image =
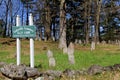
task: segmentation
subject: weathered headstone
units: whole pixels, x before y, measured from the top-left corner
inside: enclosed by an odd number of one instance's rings
[[[82,41],[80,40],[77,42],[80,44],[82,44]]]
[[[92,41],[91,46],[91,51],[94,50],[95,50],[95,43],[96,42]]]
[[[75,62],[74,55],[70,54],[69,53],[68,58],[70,64],[75,64]]]
[[[47,55],[49,62],[49,67],[54,67],[56,64],[55,57],[54,59],[53,52],[49,50],[48,49]]]
[[[100,43],[98,40],[97,44],[99,45]]]
[[[118,40],[118,43],[120,49],[120,40]]]
[[[72,41],[68,47],[68,60],[70,64],[75,64],[74,53],[74,43],[73,45]]]
[[[52,40],[55,41],[55,37],[52,37]]]
[[[47,55],[48,58],[52,58],[53,56],[53,54],[51,50],[48,50]]]
[[[100,42],[104,45],[106,44],[106,41],[102,40],[104,41]]]
[[[68,49],[69,48],[65,47],[63,49],[63,54],[67,54]]]
[[[73,56],[74,52],[74,45],[71,41],[70,44],[69,44],[67,52],[68,52],[68,55],[72,54]]]
[[[47,37],[44,37],[44,41],[46,42],[47,41]]]
[[[38,40],[41,41],[42,40],[39,36]]]
[[[49,67],[55,67],[56,63],[54,58],[52,57],[53,58],[49,58]]]
[[[75,44],[79,43],[78,42],[78,39],[75,39]]]
[[[111,40],[108,40],[108,44],[111,44]]]

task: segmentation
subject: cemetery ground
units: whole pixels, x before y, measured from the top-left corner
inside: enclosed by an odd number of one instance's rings
[[[90,49],[90,45],[76,44],[75,45],[75,53],[74,51],[75,59],[75,64],[73,65],[69,64],[68,60],[68,56],[67,54],[63,54],[61,50],[59,50],[58,46],[58,42],[49,41],[43,42],[45,41],[39,41],[35,40],[34,44],[35,48],[35,68],[42,72],[44,71],[51,70],[56,70],[63,71],[67,69],[76,70],[84,70],[88,69],[91,65],[110,66],[116,64],[120,64],[120,49],[119,45],[115,44],[99,44],[96,46],[96,50],[91,51]],[[12,63],[16,64],[16,41],[15,39],[5,38],[0,38],[0,62],[4,62],[10,64],[8,63]],[[119,80],[120,78],[120,71],[118,70],[116,71],[107,71],[100,73],[102,74],[92,75],[81,75],[76,79],[81,80]],[[29,50],[29,40],[25,39],[21,39],[21,64],[24,64],[28,66],[30,65],[30,60],[29,55],[30,57]],[[49,67],[48,59],[46,54],[48,50],[51,50],[56,61],[56,66],[54,67]],[[5,78],[1,73],[0,76],[0,80],[4,80]],[[61,77],[61,80],[70,80],[66,78],[68,77],[64,77],[64,75],[62,79]]]

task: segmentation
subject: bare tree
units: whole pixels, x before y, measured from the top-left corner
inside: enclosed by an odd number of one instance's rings
[[[12,21],[14,21],[14,19],[18,13],[20,9],[20,1],[18,1],[10,0],[9,14],[10,19],[9,20],[9,25],[11,26],[8,26],[8,36],[10,36],[11,38],[12,32],[12,26],[16,24]],[[14,7],[17,3],[18,5],[15,7]]]
[[[10,3],[11,0],[5,0],[4,3],[6,9],[5,10],[5,26],[4,30],[3,37],[6,37],[7,30],[8,20],[9,9]]]
[[[2,5],[3,0],[0,0],[0,5]]]
[[[11,34],[12,31],[11,30],[12,29],[12,25],[15,24],[13,23],[14,19],[13,19],[16,15],[19,10],[20,7],[20,4],[18,4],[19,1],[13,1],[13,0],[2,0],[2,2],[1,2],[1,6],[0,5],[1,13],[0,14],[0,18],[3,19],[4,22],[4,26],[3,26],[4,28],[3,29],[5,30],[3,31],[3,37],[6,37],[7,35],[9,36]],[[16,5],[17,4],[17,5]],[[14,7],[13,7],[14,6]],[[11,31],[11,32],[10,31]]]

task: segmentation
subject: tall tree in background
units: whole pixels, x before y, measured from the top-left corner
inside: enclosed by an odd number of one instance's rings
[[[0,0],[0,6],[2,4],[3,0]]]
[[[104,4],[104,8],[103,9],[105,13],[103,16],[104,16],[104,23],[103,21],[104,25],[104,31],[105,31],[104,35],[105,33],[104,38],[106,41],[111,40],[119,39],[119,32],[120,28],[119,30],[119,25],[117,25],[120,20],[118,19],[120,19],[119,16],[119,12],[120,8],[119,4],[120,4],[118,0],[114,0],[116,1],[110,0],[112,1],[109,1]],[[115,3],[118,1],[118,4]]]
[[[29,20],[28,22],[29,12],[30,7],[31,9],[31,4],[33,3],[30,3],[34,0],[21,0],[21,1],[23,4],[23,10],[24,10],[24,6],[26,9],[26,25],[28,25],[28,24]],[[23,13],[22,14],[22,25],[23,23]],[[25,12],[23,11],[21,11],[23,12]]]
[[[65,8],[65,0],[61,0],[60,5],[60,35],[59,44],[59,48],[62,49],[65,47],[67,47],[66,40],[66,19],[65,15],[66,17]]]
[[[6,37],[7,31],[8,19],[9,9],[11,0],[6,0],[4,1],[5,9],[5,26],[4,30],[3,37]]]
[[[45,7],[45,18],[44,16],[45,20],[44,23],[45,29],[45,33],[47,40],[50,38],[50,33],[51,35],[50,31],[51,19],[51,12],[50,5],[48,0],[45,0],[45,5],[44,3]]]
[[[11,0],[10,5],[9,15],[10,19],[9,20],[8,32],[8,36],[11,37],[12,35],[12,26],[15,25],[14,20],[15,22],[14,18],[15,20],[16,16],[18,13],[20,9],[20,1],[19,0],[17,1]],[[14,7],[17,3],[18,5],[15,7]]]
[[[19,2],[20,1],[8,0],[2,0],[0,6],[1,11],[0,16],[1,20],[2,19],[4,23],[3,29],[4,29],[3,33],[3,37],[6,37],[11,35],[12,24],[13,26],[13,23],[14,25],[13,20],[14,22],[13,17],[14,19],[16,15],[19,10],[20,5]],[[17,5],[16,6],[16,4],[17,4]],[[13,7],[14,6],[16,7]]]
[[[51,30],[51,26],[55,28],[57,24],[57,26],[60,26],[60,31],[59,36],[60,34],[59,44],[59,48],[61,48],[66,47],[66,28],[71,32],[69,36],[70,37],[75,39],[79,36],[83,36],[84,34],[84,37],[79,37],[79,39],[84,39],[86,43],[89,43],[91,38],[90,34],[93,32],[90,32],[91,26],[91,25],[95,26],[95,31],[94,40],[96,43],[100,41],[99,39],[101,38],[100,33],[100,26],[102,26],[106,30],[102,36],[104,36],[104,39],[110,39],[114,38],[112,37],[117,35],[115,34],[120,31],[116,29],[119,29],[119,20],[120,6],[120,1],[118,0],[16,0],[0,0],[0,8],[1,10],[0,17],[5,23],[4,31],[3,33],[4,37],[10,34],[10,30],[12,25],[15,24],[14,17],[18,14],[22,15],[22,23],[23,21],[23,15],[25,14],[28,19],[28,16],[28,11],[32,12],[34,16],[34,22],[36,22],[41,23],[38,25],[42,25],[41,24],[45,27],[46,35],[47,39],[48,38],[52,37],[50,36]],[[19,7],[23,6],[24,9],[23,10]],[[53,33],[56,34],[55,29],[54,29]],[[18,2],[20,2],[23,4],[18,4]],[[35,2],[35,4],[31,3],[34,2]],[[20,14],[21,12],[22,10],[22,14]],[[27,21],[26,23],[28,23],[28,20]],[[114,35],[113,36],[109,36],[112,35]],[[58,18],[57,20],[55,19]],[[67,27],[66,25],[67,23]],[[117,36],[116,38],[118,38]],[[14,6],[16,7],[13,7]],[[72,22],[69,22],[70,21]],[[68,37],[68,34],[67,36]]]
[[[91,24],[90,26],[91,22],[90,24],[91,20],[90,22],[91,14],[91,9],[92,11],[91,7],[92,1],[90,0],[89,1],[85,1],[84,4],[84,27],[85,37],[85,41],[87,45],[89,43],[89,39],[90,37],[89,36],[90,32],[90,28]]]
[[[101,9],[102,1],[104,0],[97,0],[93,1],[95,2],[94,6],[95,6],[94,10],[95,8],[95,15],[94,13],[95,17],[94,15],[95,19],[94,23],[95,22],[94,26],[95,24],[95,34],[94,39],[95,43],[99,42],[99,37],[100,33],[99,35],[100,31],[100,17]]]
[[[4,22],[1,18],[0,23],[0,37],[4,36],[3,35],[3,30],[4,32],[3,25],[4,27]]]

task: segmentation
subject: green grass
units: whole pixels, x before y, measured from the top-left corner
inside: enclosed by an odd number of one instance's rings
[[[84,48],[80,50],[81,49],[75,49],[75,63],[74,65],[70,65],[68,62],[68,58],[67,54],[63,54],[62,51],[57,48],[57,43],[53,42],[43,42],[35,41],[35,67],[39,68],[41,70],[53,69],[56,70],[64,70],[68,68],[77,70],[87,68],[94,64],[103,65],[101,66],[106,66],[120,63],[120,51],[118,50],[116,45],[106,45],[104,46],[98,45],[95,51],[90,51],[90,49],[85,50],[83,49],[88,48],[91,46],[89,45],[90,46],[85,46],[77,45],[77,48]],[[15,42],[11,43],[15,45],[1,45],[0,43],[0,61],[6,62],[9,63],[14,63],[16,64],[15,50],[16,50],[15,44],[16,44]],[[29,50],[29,43],[28,39],[27,41],[22,40],[21,63],[23,64],[30,65]],[[47,51],[47,49],[51,49],[53,51],[56,62],[56,66],[51,68],[51,67],[48,66],[48,59],[46,55]],[[42,49],[44,46],[48,48],[45,50]],[[108,50],[109,49],[111,50]]]
[[[91,65],[95,64],[103,66],[107,66],[116,64],[120,64],[120,50],[118,46],[119,45],[112,45],[108,44],[104,45],[97,45],[96,50],[92,51],[90,51],[90,45],[85,46],[81,45],[75,45],[75,63],[74,65],[70,65],[68,61],[68,57],[67,54],[63,54],[62,51],[57,48],[58,44],[57,42],[52,42],[48,41],[48,42],[39,41],[35,41],[35,67],[42,71],[53,69],[54,70],[62,70],[62,71],[68,68],[71,69],[77,70],[86,69],[90,67]],[[0,62],[12,63],[16,64],[16,56],[15,58],[16,52],[16,42],[11,42],[10,45],[4,44],[6,45],[2,45],[0,42]],[[29,45],[29,40],[22,40],[22,42],[21,47],[22,45],[21,52],[21,63],[23,64],[30,65]],[[108,77],[112,77],[110,78],[114,77],[110,75],[113,75],[117,72],[112,72],[114,73],[105,73],[106,75],[103,74],[94,76],[82,76],[83,79],[90,80],[104,80],[102,79],[111,80],[107,78]],[[56,66],[54,67],[49,67],[48,63],[48,59],[46,54],[48,49],[52,50],[53,54],[54,52],[54,57],[56,61]],[[116,74],[118,74],[120,75],[119,73]],[[114,79],[110,79],[112,80]]]

